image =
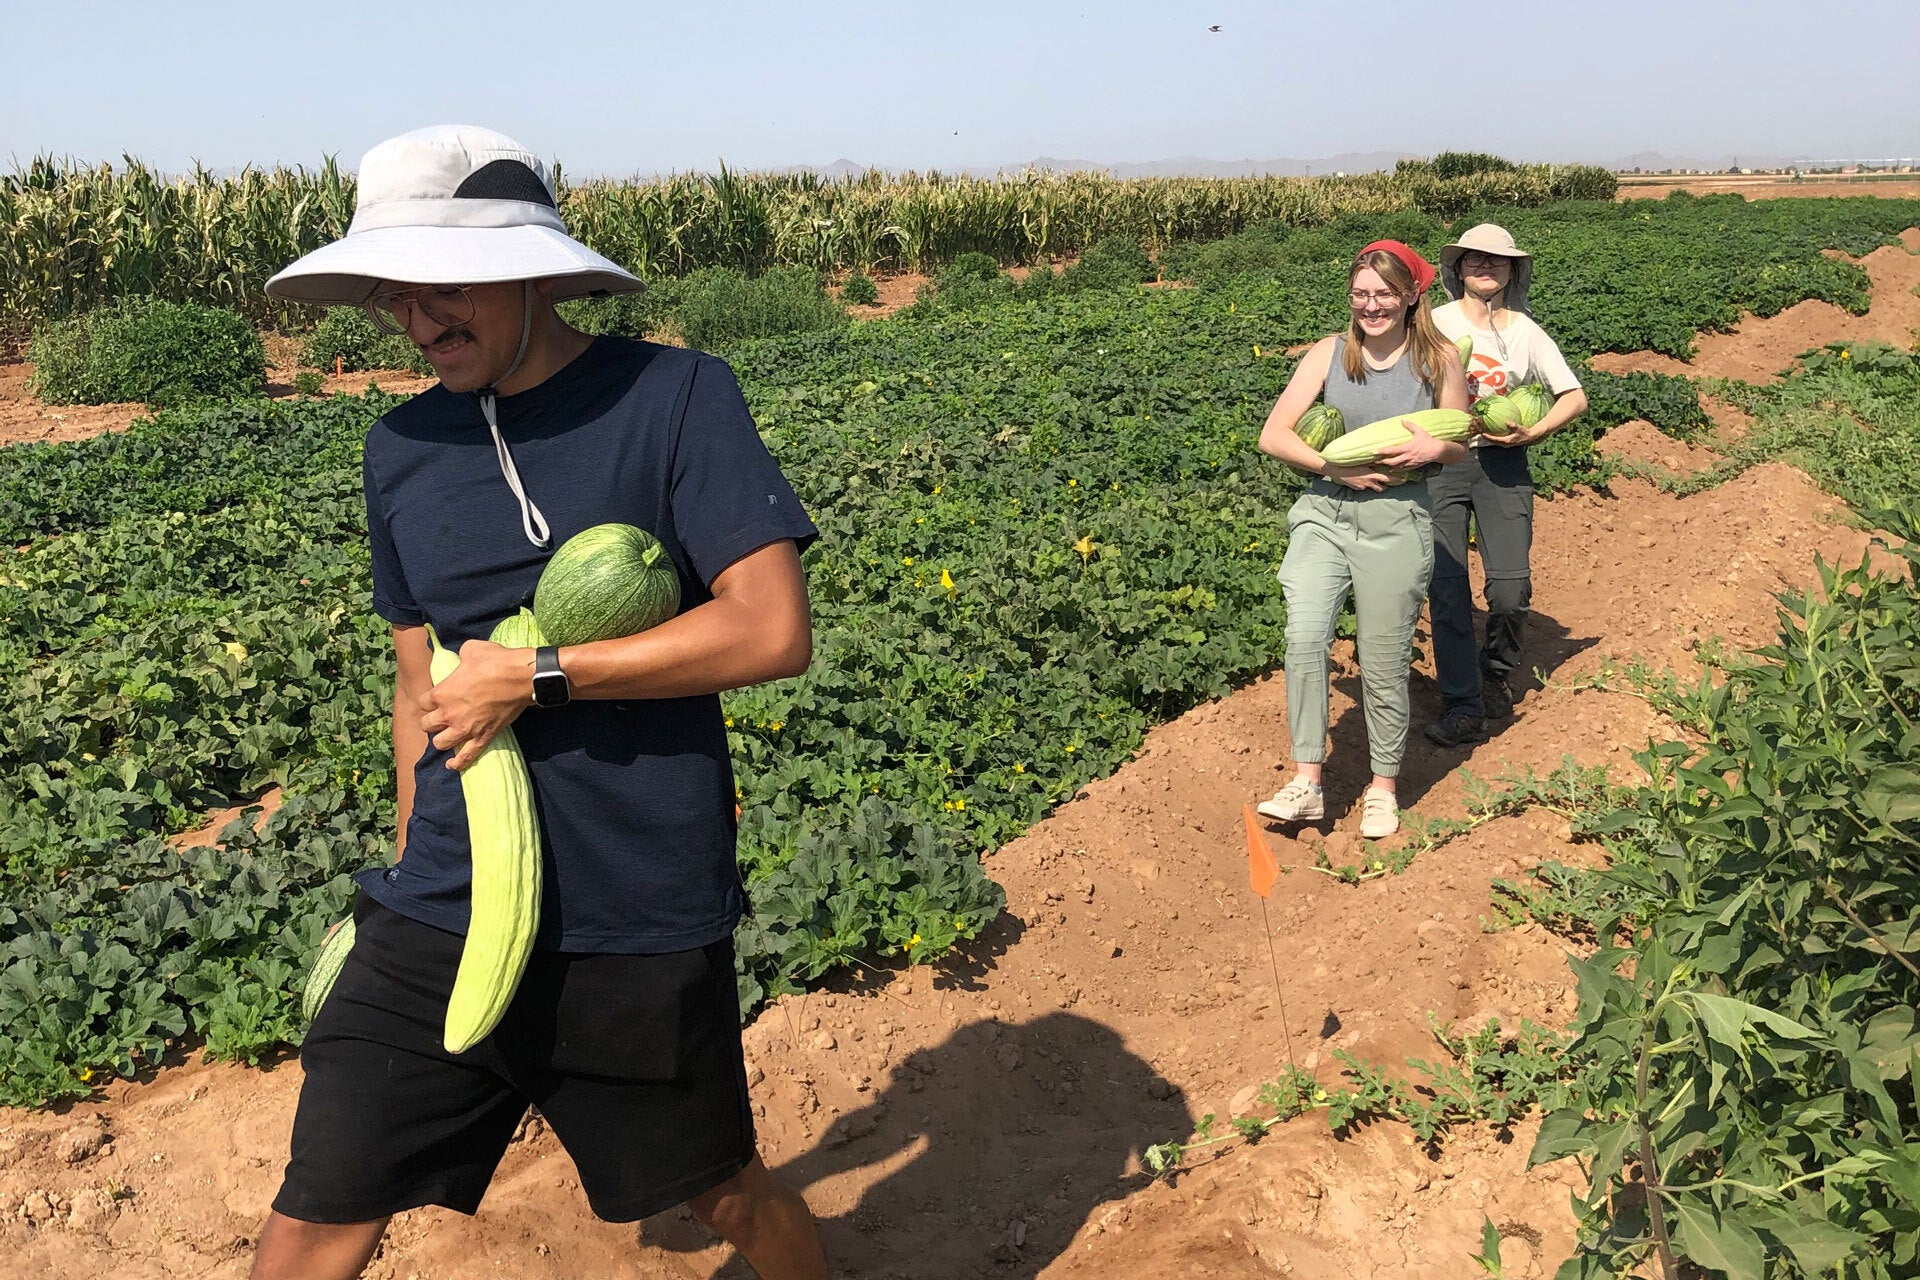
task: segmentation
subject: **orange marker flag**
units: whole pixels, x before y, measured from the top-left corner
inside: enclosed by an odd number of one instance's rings
[[[1243,805],[1248,847],[1251,891],[1264,898],[1268,897],[1279,873],[1279,869],[1251,805]]]

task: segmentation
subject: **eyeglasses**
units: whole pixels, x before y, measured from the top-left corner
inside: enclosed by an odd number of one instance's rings
[[[1506,260],[1501,256],[1475,252],[1462,253],[1458,261],[1461,267],[1469,269],[1492,269]]]
[[[1369,292],[1354,290],[1349,293],[1350,304],[1356,308],[1374,304],[1386,306],[1404,305],[1404,300],[1399,294],[1390,291],[1382,292]]]
[[[448,327],[465,324],[474,317],[474,305],[467,286],[422,286],[376,294],[363,305],[378,329],[391,334],[404,334],[410,330],[415,307],[436,323]]]

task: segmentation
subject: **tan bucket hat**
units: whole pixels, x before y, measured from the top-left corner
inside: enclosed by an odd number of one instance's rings
[[[1512,261],[1512,273],[1502,302],[1509,309],[1530,315],[1528,295],[1533,269],[1532,256],[1518,248],[1511,234],[1498,224],[1482,223],[1468,230],[1455,242],[1443,248],[1440,255],[1442,284],[1449,297],[1455,300],[1462,298],[1465,292],[1458,266],[1459,259],[1464,253],[1475,252],[1505,257]]]

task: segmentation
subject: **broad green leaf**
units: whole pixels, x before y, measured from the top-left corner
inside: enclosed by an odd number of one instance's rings
[[[1752,1227],[1736,1218],[1726,1215],[1698,1195],[1682,1194],[1670,1201],[1666,1216],[1672,1230],[1674,1246],[1682,1256],[1705,1267],[1723,1272],[1731,1280],[1764,1280],[1765,1251],[1761,1240]]]
[[[1890,824],[1920,822],[1920,771],[1902,767],[1888,766],[1878,770],[1870,776],[1860,795],[1861,806],[1867,812]]]
[[[1729,997],[1697,991],[1686,993],[1683,998],[1699,1015],[1703,1029],[1711,1041],[1739,1050],[1744,1046],[1742,1032],[1749,1027],[1761,1027],[1784,1040],[1817,1041],[1823,1039],[1819,1032],[1757,1005]]]

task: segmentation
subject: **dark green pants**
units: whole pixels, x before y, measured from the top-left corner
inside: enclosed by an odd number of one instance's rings
[[[1358,492],[1321,479],[1296,501],[1289,514],[1289,545],[1278,575],[1287,603],[1285,663],[1290,733],[1295,763],[1325,761],[1329,711],[1328,655],[1347,593],[1353,593],[1357,627],[1356,642],[1372,771],[1381,777],[1396,777],[1403,757],[1410,717],[1409,680],[1412,635],[1432,572],[1434,551],[1426,481],[1418,481],[1380,492]]]
[[[1445,467],[1429,479],[1435,550],[1430,606],[1437,678],[1445,709],[1484,715],[1481,690],[1482,677],[1503,680],[1520,665],[1523,631],[1531,596],[1530,560],[1534,491],[1525,449],[1488,445],[1469,450],[1468,459]],[[1477,526],[1477,540],[1486,576],[1487,625],[1484,643],[1476,649],[1472,620],[1473,604],[1468,569],[1469,512]]]

